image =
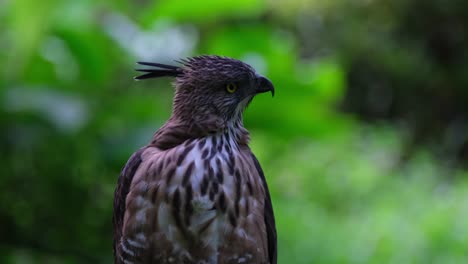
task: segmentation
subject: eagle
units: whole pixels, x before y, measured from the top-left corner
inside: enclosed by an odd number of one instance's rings
[[[259,162],[249,147],[250,136],[243,124],[243,112],[257,94],[269,92],[274,96],[274,86],[270,80],[256,72],[250,65],[232,58],[212,55],[203,55],[177,61],[177,66],[150,62],[138,62],[144,69],[136,69],[144,74],[134,78],[140,80],[163,77],[174,77],[175,94],[173,99],[172,114],[165,124],[155,133],[151,141],[132,155],[121,172],[114,195],[113,218],[113,246],[115,263],[123,264],[138,263],[203,263],[210,264],[245,263],[277,263],[277,237],[273,209],[265,176]]]

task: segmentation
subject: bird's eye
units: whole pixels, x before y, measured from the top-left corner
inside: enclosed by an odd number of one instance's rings
[[[230,83],[226,85],[226,90],[227,92],[232,94],[233,93],[237,90],[237,85],[233,83]]]

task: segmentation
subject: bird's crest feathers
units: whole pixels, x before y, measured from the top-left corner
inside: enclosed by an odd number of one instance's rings
[[[137,62],[137,64],[142,65],[155,67],[156,68],[142,69],[136,69],[136,71],[142,72],[146,73],[144,74],[133,78],[136,80],[142,80],[151,78],[166,77],[176,77],[181,75],[182,74],[182,70],[180,67],[169,65],[159,63],[147,62]]]
[[[140,65],[155,67],[154,68],[138,69],[135,70],[146,74],[144,74],[133,78],[136,80],[140,80],[163,77],[182,77],[190,79],[193,75],[198,79],[208,78],[211,80],[217,80],[212,76],[217,76],[223,79],[230,79],[235,78],[240,74],[249,74],[254,72],[254,69],[250,66],[240,61],[226,57],[211,55],[200,55],[202,56],[191,57],[174,61],[182,66],[176,66],[159,63],[149,62],[136,62]]]

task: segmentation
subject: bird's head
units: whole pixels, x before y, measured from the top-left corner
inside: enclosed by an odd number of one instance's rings
[[[198,56],[181,61],[181,66],[172,66],[163,64],[155,63],[140,62],[139,64],[156,67],[153,69],[138,69],[146,74],[136,77],[137,80],[167,76],[171,76],[176,77],[175,84],[176,92],[173,104],[173,117],[184,120],[191,120],[199,123],[202,120],[214,120],[225,125],[241,120],[243,111],[251,101],[256,94],[267,92],[271,92],[274,96],[274,88],[272,84],[268,79],[257,73],[251,66],[238,60],[225,57],[215,56]]]

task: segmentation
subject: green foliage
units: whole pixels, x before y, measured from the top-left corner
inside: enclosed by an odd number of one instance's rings
[[[264,4],[259,0],[233,0],[221,1],[213,0],[191,1],[175,0],[177,1],[156,1],[144,12],[143,19],[145,24],[150,25],[157,19],[166,18],[173,20],[191,22],[196,22],[201,24],[212,23],[218,19],[246,17],[250,17],[260,15],[264,10]]]
[[[275,98],[263,95],[257,97],[245,113],[245,124],[252,134],[252,147],[264,167],[272,194],[279,237],[279,263],[467,263],[468,230],[464,221],[468,216],[468,174],[448,155],[435,156],[432,145],[413,145],[411,128],[426,118],[415,113],[414,120],[401,124],[381,121],[370,124],[362,123],[354,114],[340,112],[340,102],[352,96],[352,73],[368,70],[367,65],[374,65],[378,74],[367,76],[370,84],[390,85],[381,79],[395,81],[399,96],[405,99],[420,95],[426,82],[466,84],[465,66],[448,68],[433,59],[425,48],[424,31],[417,27],[402,35],[413,6],[403,1],[325,1],[129,1],[16,0],[0,2],[0,165],[0,220],[0,263],[110,263],[112,259],[111,221],[113,193],[119,173],[131,153],[147,142],[170,115],[172,92],[169,80],[132,81],[134,62],[138,60],[155,60],[165,62],[196,54],[217,54],[235,57],[250,63],[274,82],[277,91]],[[464,134],[467,118],[446,130],[444,142],[457,146]],[[454,4],[440,5],[441,1],[430,1],[425,10],[437,10],[464,20]],[[375,101],[362,89],[356,96],[380,105],[387,95],[377,93]],[[462,116],[464,107],[449,115]],[[362,59],[366,64],[354,63]]]

